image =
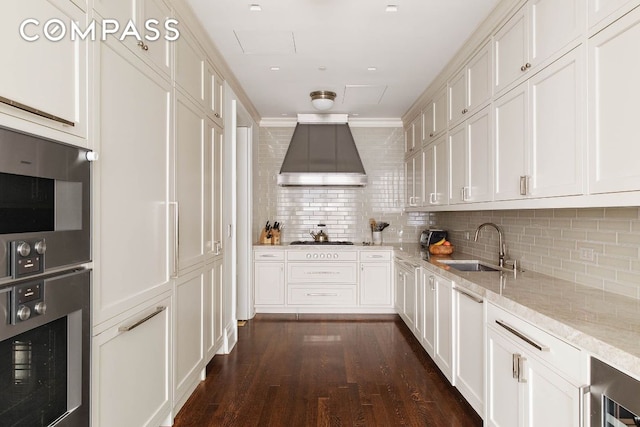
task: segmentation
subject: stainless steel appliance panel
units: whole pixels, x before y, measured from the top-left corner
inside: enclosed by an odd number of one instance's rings
[[[621,372],[596,358],[591,358],[591,385],[590,389],[591,395],[591,427],[612,427],[633,426],[640,427],[640,381],[633,378]]]

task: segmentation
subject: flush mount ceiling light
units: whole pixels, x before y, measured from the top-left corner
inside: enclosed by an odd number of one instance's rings
[[[388,12],[398,12],[398,5],[392,4],[390,4],[386,6],[385,11]]]
[[[331,91],[315,91],[310,93],[311,101],[314,108],[318,110],[326,110],[330,109],[333,105],[334,101],[336,97],[336,93]]]
[[[262,9],[260,5],[258,4],[250,4],[249,6],[249,10],[255,12],[262,11]]]

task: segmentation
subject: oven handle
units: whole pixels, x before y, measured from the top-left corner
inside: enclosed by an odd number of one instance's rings
[[[585,408],[584,401],[586,393],[590,393],[590,385],[582,385],[584,386],[579,387],[579,427],[584,427],[585,425],[585,413],[584,415]]]
[[[164,306],[156,307],[156,311],[139,320],[131,325],[127,326],[120,326],[118,329],[119,332],[127,332],[132,330],[141,325],[152,318],[164,311],[168,307]]]

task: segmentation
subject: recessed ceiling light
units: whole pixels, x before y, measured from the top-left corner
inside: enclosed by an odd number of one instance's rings
[[[288,116],[288,114],[286,113],[281,113],[281,116]]]
[[[377,71],[377,67],[368,67],[367,70],[370,71]]]
[[[322,71],[326,71],[327,67],[325,66],[320,66],[319,65],[318,70]]]
[[[385,11],[388,12],[397,12],[398,10],[398,5],[390,4],[391,5],[387,5]]]
[[[252,11],[262,11],[262,9],[260,5],[258,4],[250,4],[249,6],[249,10]]]
[[[351,116],[359,116],[359,113],[351,113]]]
[[[279,71],[280,69],[280,67],[276,66],[271,66],[270,69],[272,71]]]

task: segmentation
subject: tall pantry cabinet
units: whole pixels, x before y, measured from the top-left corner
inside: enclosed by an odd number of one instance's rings
[[[223,252],[221,243],[223,130],[222,125],[222,78],[191,30],[196,31],[171,3],[160,0],[132,0],[110,1],[96,0],[92,17],[111,16],[132,20],[131,13],[138,19],[178,17],[180,36],[176,42],[149,42],[142,46],[113,38],[94,44],[91,66],[94,70],[93,98],[90,103],[94,116],[92,134],[99,160],[94,163],[94,243],[92,383],[92,426],[132,425],[141,426],[171,425],[175,415],[204,376],[206,365],[216,353],[221,352],[224,339],[223,310]]]

